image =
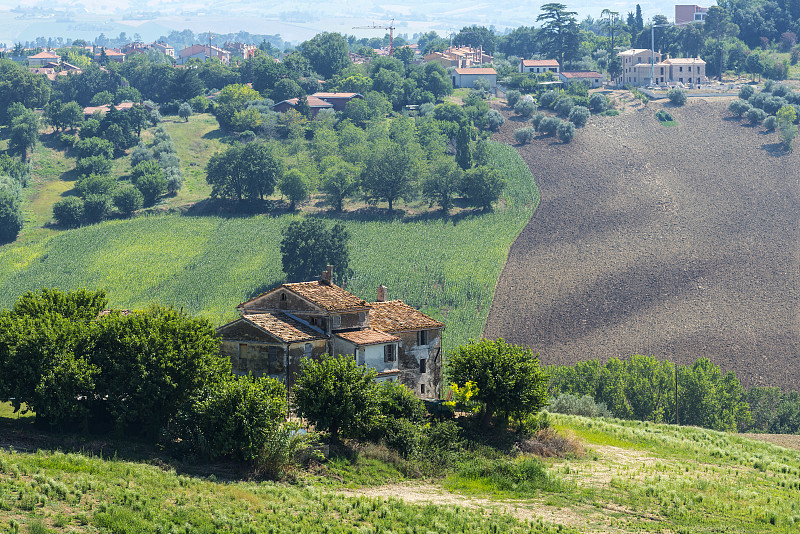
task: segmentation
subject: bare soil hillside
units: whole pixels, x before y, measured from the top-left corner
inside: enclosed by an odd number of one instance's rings
[[[773,385],[800,390],[800,227],[800,146],[792,155],[781,152],[777,134],[728,118],[727,101],[690,100],[684,108],[669,107],[679,126],[662,128],[653,115],[661,106],[654,103],[616,117],[593,117],[568,146],[553,139],[541,139],[517,148],[532,170],[541,191],[541,202],[534,216],[513,245],[499,281],[484,335],[530,346],[546,364],[566,364],[597,357],[603,360],[639,353],[690,363],[699,357],[708,357],[725,371],[734,370],[745,385]],[[513,144],[512,131],[522,125],[511,118],[494,138]]]

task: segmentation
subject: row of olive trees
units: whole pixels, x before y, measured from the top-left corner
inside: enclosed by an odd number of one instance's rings
[[[767,82],[763,91],[757,93],[752,85],[744,85],[740,90],[738,100],[732,101],[729,105],[729,110],[737,117],[744,117],[753,125],[762,123],[767,130],[774,131],[777,127],[780,131],[782,144],[785,150],[792,151],[792,140],[797,136],[798,130],[797,125],[800,108],[800,92],[793,91],[788,86]]]

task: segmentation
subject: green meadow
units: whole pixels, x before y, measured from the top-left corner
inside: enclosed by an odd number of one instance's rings
[[[218,216],[195,216],[172,213],[146,215],[127,220],[116,220],[66,231],[51,232],[0,247],[0,306],[8,308],[21,293],[43,287],[56,287],[67,290],[83,287],[106,290],[113,308],[141,309],[152,303],[169,304],[206,317],[218,325],[235,316],[235,305],[284,281],[279,251],[280,233],[294,215]],[[355,273],[346,288],[368,300],[374,300],[377,285],[388,285],[390,298],[399,298],[447,323],[445,342],[449,347],[481,334],[493,296],[495,285],[511,245],[538,204],[539,194],[529,169],[512,147],[492,142],[493,164],[502,169],[509,182],[501,205],[490,213],[478,212],[447,217],[430,214],[398,220],[344,220],[350,235],[351,267]],[[186,180],[200,190],[198,175]],[[192,160],[180,153],[183,164],[189,166]],[[180,148],[191,141],[175,139]]]

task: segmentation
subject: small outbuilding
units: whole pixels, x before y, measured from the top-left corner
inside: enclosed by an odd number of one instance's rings
[[[452,81],[454,88],[473,88],[476,80],[481,79],[486,79],[492,89],[497,88],[497,74],[494,68],[457,68],[453,70]]]
[[[603,74],[593,71],[564,71],[558,74],[560,79],[566,86],[576,82],[584,82],[588,84],[590,88],[598,88],[602,86],[604,78]]]

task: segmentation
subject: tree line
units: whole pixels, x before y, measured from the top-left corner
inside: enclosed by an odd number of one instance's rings
[[[668,423],[678,423],[732,432],[763,432],[800,434],[800,397],[796,391],[782,391],[778,388],[754,386],[746,390],[733,372],[723,373],[719,367],[705,358],[698,359],[691,365],[684,366],[642,355],[633,355],[627,360],[611,359],[603,365],[596,359],[577,363],[571,366],[549,366],[544,369],[550,376],[549,391],[554,411],[587,415],[609,415],[619,418]]]

